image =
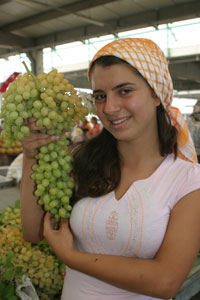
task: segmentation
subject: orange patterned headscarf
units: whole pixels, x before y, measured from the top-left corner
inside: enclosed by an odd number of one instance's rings
[[[88,76],[92,64],[98,57],[110,55],[115,56],[127,62],[137,70],[144,77],[161,101],[169,115],[172,123],[178,130],[178,156],[185,160],[197,162],[197,158],[195,148],[185,120],[178,108],[172,107],[171,105],[173,97],[173,83],[169,72],[166,58],[162,50],[152,40],[141,38],[126,38],[122,39],[117,39],[106,45],[97,52],[90,63],[88,71]]]

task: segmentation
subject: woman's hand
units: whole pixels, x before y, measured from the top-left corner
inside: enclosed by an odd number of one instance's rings
[[[59,137],[57,136],[50,136],[47,134],[41,133],[38,131],[46,129],[46,127],[37,127],[36,124],[36,119],[34,118],[30,118],[25,121],[25,125],[29,127],[30,131],[30,135],[25,137],[24,138],[22,141],[23,149],[23,153],[26,157],[30,159],[35,158],[36,155],[38,150],[37,151],[38,147],[45,145],[53,141],[55,141],[59,139]]]
[[[44,218],[44,237],[48,243],[52,248],[58,257],[67,265],[75,252],[76,252],[73,245],[73,237],[69,227],[68,219],[61,218],[60,227],[59,229],[55,229],[55,223],[53,219],[51,217],[51,213],[47,212]]]

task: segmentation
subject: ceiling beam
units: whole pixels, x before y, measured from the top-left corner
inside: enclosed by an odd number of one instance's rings
[[[54,19],[81,11],[87,9],[92,8],[106,4],[117,1],[118,0],[82,0],[77,2],[57,7],[58,10],[54,9],[50,9],[45,12],[40,13],[11,23],[3,26],[0,26],[0,30],[3,30],[7,32],[10,31],[10,32],[21,29],[25,27],[40,23]]]
[[[125,27],[128,28],[131,24],[132,28],[139,28],[147,26],[153,26],[157,27],[158,25],[191,18],[199,17],[200,11],[200,1],[194,0],[196,1],[190,1],[186,3],[183,3],[169,6],[160,8],[160,9],[155,10],[144,11],[141,13],[131,15],[124,18],[119,19],[118,25],[123,28]]]
[[[187,62],[185,63],[181,63],[169,64],[169,69],[170,73],[174,79],[178,79],[189,80],[196,82],[200,84],[200,62]]]
[[[99,27],[101,26],[88,25],[75,28],[71,28],[70,30],[66,30],[36,38],[36,46],[46,47],[52,45],[50,44],[56,45],[73,41],[86,39],[98,36],[109,34],[115,34],[127,30],[132,30],[138,28],[142,28],[148,26],[152,26],[177,21],[177,18],[184,20],[190,18],[195,18],[200,11],[200,0],[178,5],[175,5],[157,10],[152,10],[141,13],[131,15],[117,19],[105,20],[105,26]],[[166,17],[163,11],[168,10],[168,14]],[[165,19],[160,19],[162,15]]]
[[[175,90],[179,91],[190,90],[200,90],[200,83],[194,82],[189,80],[173,79],[172,77],[173,82],[173,86]]]
[[[21,48],[25,48],[34,46],[34,44],[33,40],[28,38],[24,38],[15,34],[14,34],[7,32],[7,33],[1,30],[0,31],[0,47],[6,48],[4,47],[11,48],[17,48],[15,47]]]

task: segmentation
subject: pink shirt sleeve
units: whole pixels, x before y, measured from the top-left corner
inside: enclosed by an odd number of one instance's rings
[[[180,174],[181,179],[178,187],[177,186],[178,190],[176,198],[172,201],[171,206],[173,208],[179,200],[180,200],[186,195],[198,189],[200,189],[200,165],[193,163],[195,164],[191,164],[191,165],[188,169],[183,171],[183,174]]]

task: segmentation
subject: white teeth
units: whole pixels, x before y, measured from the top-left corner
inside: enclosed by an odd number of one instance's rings
[[[111,121],[112,124],[116,125],[121,123],[130,118],[128,117],[118,120],[114,121]]]

